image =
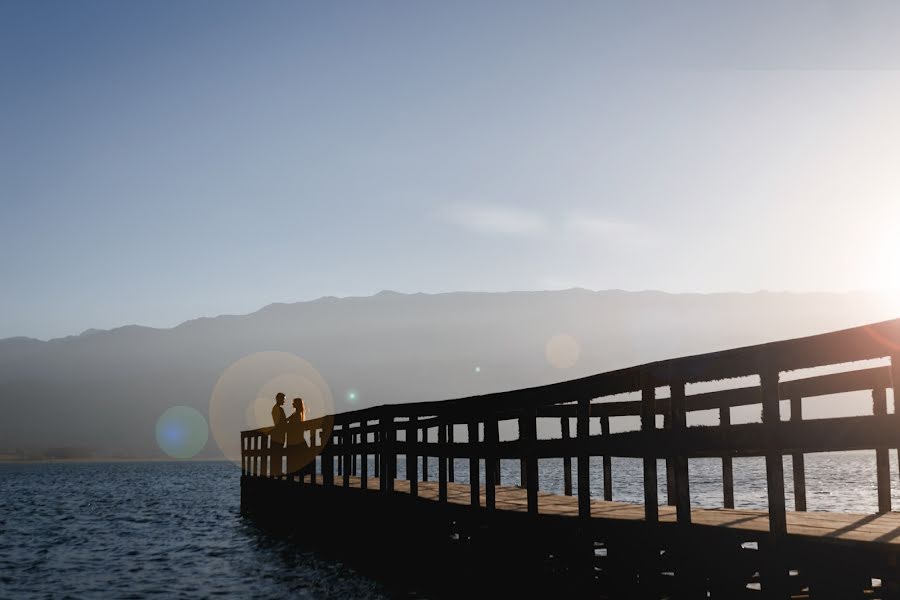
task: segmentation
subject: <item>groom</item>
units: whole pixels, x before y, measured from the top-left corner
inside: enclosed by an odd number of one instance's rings
[[[284,448],[286,432],[286,417],[283,407],[285,400],[285,394],[280,392],[275,396],[275,404],[272,409],[273,429],[271,430],[272,448]],[[272,457],[272,464],[271,472],[272,476],[279,476],[283,474],[281,454]]]

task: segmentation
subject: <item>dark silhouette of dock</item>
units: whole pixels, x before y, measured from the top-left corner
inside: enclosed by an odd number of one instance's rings
[[[507,592],[531,596],[562,595],[607,598],[900,598],[900,514],[892,512],[889,451],[900,446],[900,413],[888,411],[888,391],[900,383],[900,319],[831,333],[651,363],[551,385],[453,400],[381,406],[304,421],[304,469],[281,476],[289,448],[274,447],[267,429],[242,432],[242,511],[276,528],[290,528],[330,549],[379,567],[389,565],[411,580],[472,597]],[[863,449],[875,450],[878,514],[807,512],[803,454]],[[768,511],[734,508],[733,457],[765,456]],[[713,510],[691,507],[688,458],[719,457],[722,465],[722,507]],[[804,420],[803,405],[837,393],[871,391],[872,415]],[[643,459],[644,504],[612,502],[611,460],[613,456]],[[538,475],[542,459],[563,459],[564,494],[541,492]],[[761,423],[731,424],[731,407],[762,404]],[[602,457],[603,499],[590,497],[591,457]],[[501,481],[499,460],[519,460],[522,486]],[[687,426],[687,412],[717,409],[718,426]],[[795,506],[786,507],[783,456],[792,455]],[[641,430],[611,433],[610,417],[640,416]],[[665,459],[668,496],[661,507],[657,481],[657,459]],[[538,434],[541,420],[558,420],[562,437],[548,440]],[[453,458],[468,460],[468,482],[456,481]],[[515,421],[518,439],[500,441],[500,423]],[[716,391],[690,393],[689,385],[716,381]],[[611,396],[640,393],[640,400],[610,401]],[[398,479],[398,457],[405,457],[406,478]],[[784,421],[780,408],[789,401],[791,417]],[[429,457],[437,460],[437,473],[428,473]],[[881,366],[852,364],[882,358]],[[789,379],[784,375],[797,370],[814,370]],[[591,433],[590,423],[598,421],[600,433]],[[728,387],[729,381],[740,378],[742,386]]]

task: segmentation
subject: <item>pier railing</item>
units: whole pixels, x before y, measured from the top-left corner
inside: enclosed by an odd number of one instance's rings
[[[376,476],[381,492],[393,493],[399,457],[405,457],[409,494],[417,496],[420,481],[436,478],[439,502],[447,502],[448,482],[454,482],[454,460],[468,460],[471,505],[494,511],[496,486],[501,483],[499,460],[512,459],[521,462],[521,485],[527,489],[527,513],[539,513],[539,459],[555,458],[564,461],[564,494],[578,496],[578,517],[591,518],[591,457],[602,457],[604,500],[612,500],[611,457],[635,457],[643,460],[644,516],[649,525],[659,521],[657,459],[665,459],[670,504],[675,504],[678,524],[691,523],[688,458],[720,456],[722,463],[722,504],[727,508],[734,507],[732,457],[765,456],[769,533],[774,542],[787,531],[783,456],[792,455],[795,510],[806,511],[804,453],[868,449],[876,451],[878,512],[891,511],[889,449],[900,447],[900,414],[888,411],[887,390],[900,382],[900,319],[831,333],[651,363],[550,385],[452,400],[376,406],[303,422],[304,451],[319,457],[302,470],[286,474],[283,461],[291,449],[273,441],[271,428],[242,432],[243,474],[252,477],[282,477],[325,486],[351,486],[351,475],[359,478],[358,486],[365,489]],[[802,402],[829,395],[870,390],[873,414],[864,416],[803,419]],[[731,424],[731,408],[762,404],[762,422]],[[718,410],[719,425],[687,426],[689,411]],[[612,433],[610,417],[640,416],[640,430]],[[730,380],[754,378],[753,384],[689,394],[694,385],[711,382],[724,387]],[[560,425],[561,438],[540,439],[539,422],[556,419]],[[826,368],[839,365],[843,371],[784,380],[786,372]],[[518,439],[500,441],[500,422],[517,421]],[[616,395],[640,393],[640,400],[611,401]],[[781,401],[790,402],[790,419],[782,420]],[[428,473],[428,456],[437,460],[437,474]],[[600,434],[591,433],[590,420],[599,420]],[[883,358],[881,366],[852,364]],[[374,455],[374,472],[369,473],[369,457]],[[577,459],[574,480],[571,459]]]

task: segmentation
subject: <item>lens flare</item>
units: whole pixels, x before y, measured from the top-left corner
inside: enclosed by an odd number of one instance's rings
[[[273,426],[272,414],[276,394],[285,393],[284,411],[288,417],[294,412],[293,404],[294,398],[302,398],[305,409],[305,418],[309,420],[334,415],[334,403],[330,388],[325,380],[309,362],[291,353],[270,351],[252,354],[237,361],[227,368],[216,383],[210,401],[209,419],[214,439],[225,457],[237,465],[241,464],[240,431]],[[322,439],[329,437],[333,420],[329,419],[323,426]]]
[[[566,334],[560,334],[550,338],[546,344],[545,349],[545,356],[549,364],[558,369],[566,369],[575,365],[578,361],[580,354],[580,346],[577,340],[573,336]]]
[[[345,395],[346,399],[349,404],[354,405],[358,404],[360,399],[359,392],[355,389],[348,389]]]
[[[187,459],[196,456],[206,445],[209,435],[209,429],[206,419],[196,409],[185,406],[173,406],[164,411],[158,420],[156,426],[156,439],[159,446],[168,456],[180,459]]]

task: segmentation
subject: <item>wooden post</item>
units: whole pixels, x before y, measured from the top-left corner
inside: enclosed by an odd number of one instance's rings
[[[479,422],[473,419],[468,422],[468,444],[471,449],[471,453],[469,459],[470,500],[471,506],[480,506],[480,471],[478,454],[475,450],[475,445],[478,441],[478,434]]]
[[[666,469],[667,503],[668,506],[676,506],[675,479],[675,475],[673,459],[668,457],[665,459]],[[672,430],[672,424],[671,409],[668,414],[664,414],[663,428],[666,430]]]
[[[565,496],[573,496],[572,487],[572,458],[567,452],[563,458],[564,493]],[[560,418],[561,430],[561,436],[564,441],[570,439],[570,421],[568,416]]]
[[[604,498],[605,501],[612,501],[612,477],[611,456],[607,454],[602,457]],[[610,435],[610,429],[609,416],[604,414],[600,417],[601,431],[601,436]]]
[[[421,456],[422,465],[421,466],[421,474],[423,482],[427,482],[429,474],[428,473],[428,459],[427,450],[423,450]],[[422,442],[427,445],[428,441],[428,427],[423,427],[421,430],[422,438]]]
[[[388,491],[393,492],[395,488],[395,481],[398,475],[397,446],[397,429],[393,417],[386,418],[387,429],[385,433],[387,448],[387,463],[385,471],[385,475],[388,481]]]
[[[519,437],[522,441],[522,452],[525,463],[525,493],[528,500],[528,514],[533,515],[538,514],[538,502],[537,498],[538,488],[538,476],[537,455],[535,451],[535,444],[537,440],[537,411],[532,407],[528,407],[519,419]]]
[[[258,449],[257,466],[257,475],[263,477],[266,475],[266,467],[265,460],[266,462],[265,449],[265,437],[262,433],[258,437],[257,445]]]
[[[590,492],[590,461],[589,442],[589,421],[591,402],[591,398],[583,398],[578,400],[576,416],[576,430],[578,451],[577,458],[577,477],[579,517],[583,519],[589,519],[591,515]]]
[[[381,450],[381,435],[380,424],[373,433],[373,439],[376,450],[374,453],[374,463],[373,467],[374,471],[374,478],[380,478]]]
[[[893,398],[894,402],[894,412],[895,418],[900,418],[900,354],[895,354],[891,356],[890,365],[890,374]],[[900,446],[897,450],[898,469],[900,469]]]
[[[676,443],[678,450],[677,454],[671,461],[672,465],[677,521],[679,525],[690,525],[691,519],[688,458],[680,445]],[[670,385],[671,394],[670,401],[670,410],[672,430],[676,436],[675,442],[685,433],[686,428],[685,385],[683,381],[673,381]]]
[[[368,455],[366,449],[368,445],[368,438],[369,434],[368,429],[368,420],[364,419],[361,423],[361,427],[360,438],[362,446],[360,450],[360,488],[364,490],[368,488]]]
[[[455,464],[453,455],[451,451],[451,454],[448,458],[448,462],[447,466],[448,470],[448,482],[455,482]],[[454,442],[454,425],[452,422],[446,425],[447,431],[447,442],[451,447]]]
[[[770,529],[770,533],[777,536],[786,535],[786,522],[783,465],[781,450],[776,448],[768,451],[766,455],[766,468]],[[779,374],[777,370],[767,366],[760,372],[762,400],[762,419],[768,434],[773,434],[780,421]]]
[[[253,457],[253,453],[254,447],[253,440],[252,436],[248,436],[247,439],[247,475],[249,476],[253,475],[253,463],[252,465]]]
[[[334,438],[333,431],[327,440],[322,439],[323,449],[321,454],[322,482],[324,487],[330,487],[334,485],[334,460],[333,456],[334,448],[333,444]]]
[[[353,449],[351,457],[351,476],[357,476],[358,472],[358,458],[359,450],[358,452],[358,446]],[[353,433],[351,438],[355,444],[359,444],[361,440],[361,437],[359,433]]]
[[[342,451],[341,453],[343,466],[342,481],[343,487],[350,487],[351,465],[351,452],[353,437],[352,433],[350,431],[350,424],[348,423],[344,425],[341,439]]]
[[[658,497],[656,456],[651,452],[643,457],[643,473],[645,520],[647,524],[654,525],[658,523]],[[655,418],[656,411],[655,392],[655,384],[648,373],[642,373],[641,425],[641,430],[644,434],[644,448],[651,448],[654,442]]]
[[[657,470],[656,405],[655,378],[643,368],[640,374],[641,398],[640,411],[643,472],[645,531],[646,540],[637,551],[637,567],[640,586],[639,596],[649,598],[659,597],[659,564],[660,558],[657,528],[659,521]]]
[[[878,513],[884,513],[891,512],[891,485],[890,470],[889,447],[880,447],[875,449],[876,455],[877,486],[878,504]],[[873,415],[878,416],[887,416],[886,388],[879,387],[872,390],[873,408]]]
[[[734,507],[733,470],[733,460],[731,456],[726,454],[722,456],[723,503],[723,507],[733,509]],[[730,407],[726,406],[719,408],[720,426],[725,427],[730,427],[731,423],[730,416]]]
[[[342,430],[337,433],[335,437],[338,446],[341,450],[337,455],[337,474],[342,477],[344,469],[343,453],[343,449],[345,442],[345,436],[342,425]]]
[[[805,476],[805,458],[803,452],[797,452],[792,454],[793,485],[795,502],[795,510],[801,512],[807,510]],[[791,415],[790,419],[793,423],[802,421],[802,397],[793,397],[790,399]]]
[[[393,481],[392,481],[389,456],[388,417],[381,416],[378,421],[379,438],[378,451],[380,458],[380,489],[382,492],[393,491]]]
[[[769,521],[769,534],[765,544],[761,544],[761,549],[764,553],[764,567],[761,572],[763,592],[767,598],[789,598],[787,566],[784,561],[782,539],[787,535],[782,448],[772,448],[768,439],[769,447],[765,455]],[[771,440],[780,421],[779,371],[764,358],[760,371],[760,386],[762,398],[762,418],[765,435]]]
[[[491,416],[485,421],[484,428],[484,435],[487,450],[485,452],[485,476],[486,484],[485,488],[486,500],[486,508],[489,510],[495,510],[496,472],[497,466],[496,457],[499,451],[499,429],[497,417]]]
[[[273,451],[272,437],[268,434],[263,437],[265,438],[263,442],[265,449],[263,460],[264,468],[264,477],[272,477],[272,470],[271,463]]]
[[[439,494],[439,502],[447,502],[448,465],[450,445],[447,442],[447,428],[445,424],[440,422],[438,426],[438,472]]]
[[[418,489],[417,454],[415,449],[418,435],[417,416],[413,415],[409,419],[406,431],[407,454],[406,457],[406,475],[409,482],[410,490],[410,495],[414,497],[418,496]]]

